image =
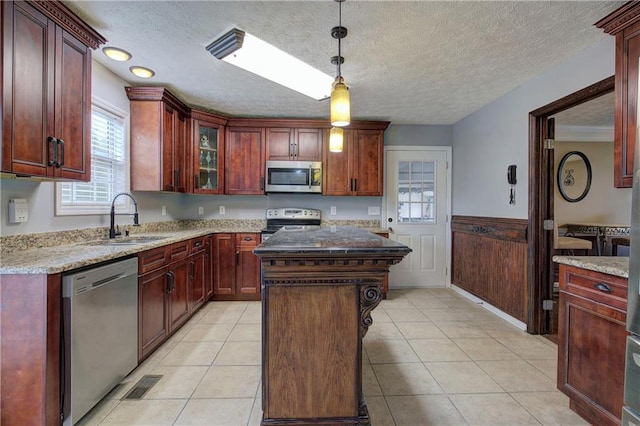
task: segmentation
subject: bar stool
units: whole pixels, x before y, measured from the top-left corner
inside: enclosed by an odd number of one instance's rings
[[[612,238],[611,239],[611,250],[612,256],[617,256],[618,246],[625,246],[629,247],[630,243],[630,238],[622,237],[614,237]]]
[[[558,251],[561,254],[565,254],[562,252],[567,251],[569,255],[574,255],[574,250],[584,250],[587,256],[593,247],[593,243],[591,241],[579,238],[571,237],[559,236],[558,227],[554,222],[554,249]]]

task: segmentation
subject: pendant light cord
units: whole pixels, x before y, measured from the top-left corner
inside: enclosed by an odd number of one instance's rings
[[[339,27],[338,31],[340,35],[338,38],[338,77],[341,77],[341,64],[342,60],[341,51],[341,41],[342,37],[341,35],[342,31],[341,16],[341,11],[342,1],[338,0],[339,6]]]

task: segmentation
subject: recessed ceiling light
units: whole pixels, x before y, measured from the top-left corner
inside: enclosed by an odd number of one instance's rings
[[[104,47],[102,50],[105,55],[112,59],[116,61],[123,62],[131,59],[132,55],[128,52],[124,50],[118,48],[112,47]]]
[[[141,78],[150,78],[154,76],[155,72],[152,70],[144,67],[138,66],[133,66],[128,69],[133,73],[133,74]]]
[[[329,98],[332,88],[333,78],[257,37],[238,29],[234,28],[206,47],[209,52],[217,58],[250,72],[318,100]]]

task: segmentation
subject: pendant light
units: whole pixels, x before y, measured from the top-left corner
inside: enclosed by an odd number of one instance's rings
[[[339,25],[331,29],[331,36],[338,40],[338,56],[334,56],[331,60],[334,65],[337,65],[338,74],[333,84],[331,96],[331,124],[335,127],[342,127],[350,125],[350,98],[348,89],[341,74],[341,64],[345,61],[341,54],[341,39],[347,36],[347,29],[341,25],[341,8],[343,0],[335,0],[339,5]]]
[[[329,144],[329,148],[330,152],[342,152],[343,148],[344,132],[342,128],[338,127],[332,127],[330,131]]]

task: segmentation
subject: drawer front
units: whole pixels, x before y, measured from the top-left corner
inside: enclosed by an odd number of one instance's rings
[[[168,253],[167,246],[157,248],[138,253],[138,264],[139,276],[145,273],[164,266],[169,258]]]
[[[195,254],[204,251],[206,248],[205,239],[206,241],[206,236],[202,236],[204,237],[199,237],[191,239],[190,241],[191,245],[190,252],[191,254]]]
[[[560,290],[579,296],[622,310],[626,311],[627,301],[627,279],[597,272],[586,270],[565,265],[561,265],[561,269]]]
[[[169,254],[169,261],[173,261],[181,259],[188,257],[190,250],[190,240],[186,240],[170,245]]]
[[[259,244],[259,242],[260,234],[254,233],[236,233],[236,245],[247,245],[254,246],[258,244]]]

